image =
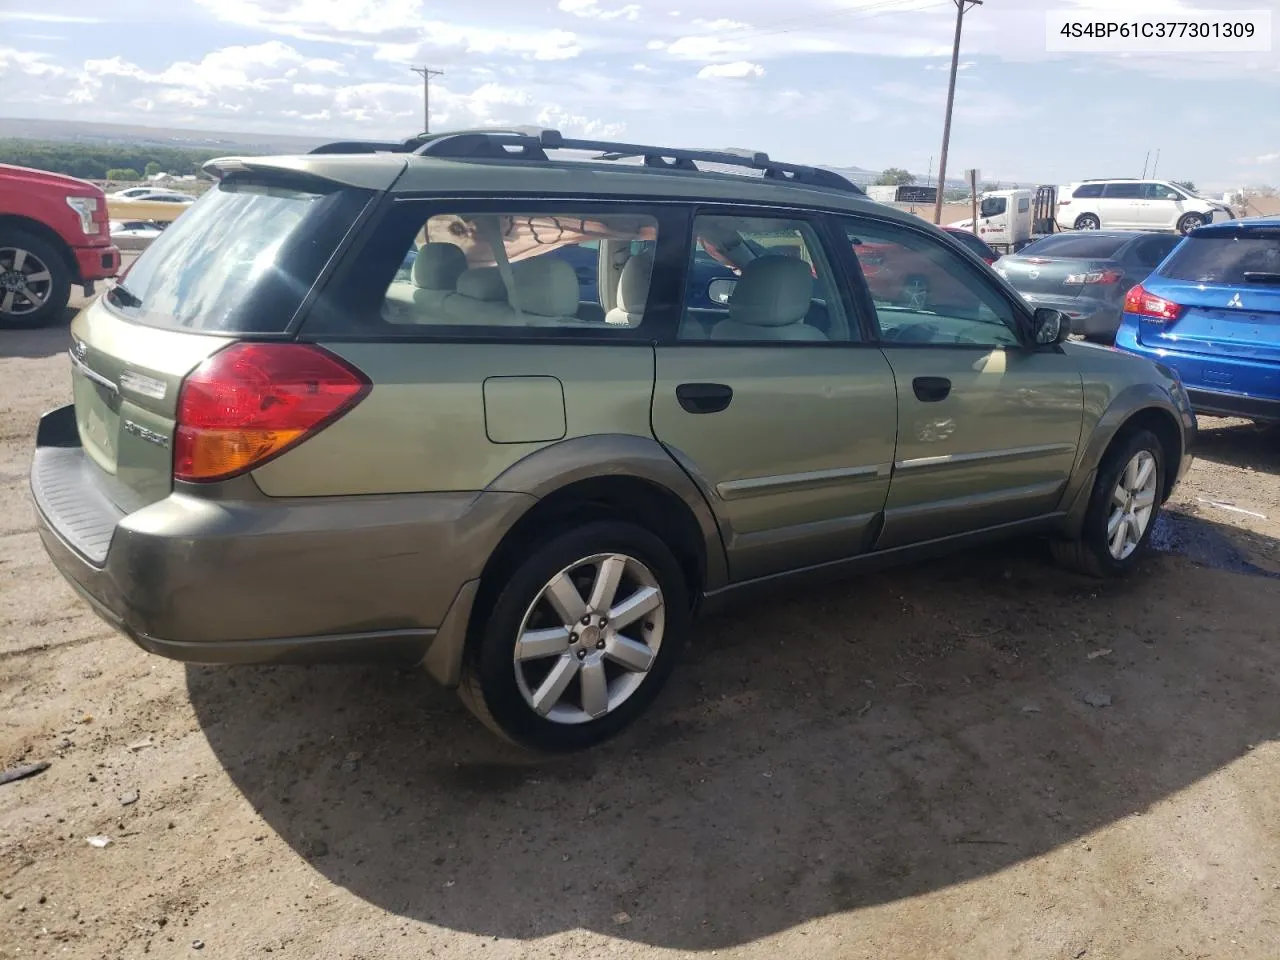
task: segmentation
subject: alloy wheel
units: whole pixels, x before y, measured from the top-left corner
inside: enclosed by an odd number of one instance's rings
[[[529,707],[549,721],[564,724],[578,724],[596,720],[617,709],[639,689],[657,658],[665,627],[665,602],[656,576],[645,564],[625,554],[609,553],[587,557],[560,571],[541,589],[522,620],[514,650],[514,667],[518,689]]]
[[[29,251],[18,247],[0,247],[0,313],[12,316],[24,316],[36,313],[46,304],[53,292],[53,276],[48,266],[38,257]]]
[[[1122,561],[1131,556],[1141,543],[1153,515],[1156,500],[1158,477],[1157,463],[1153,453],[1140,449],[1130,460],[1121,475],[1113,492],[1107,530],[1108,549],[1113,558]]]

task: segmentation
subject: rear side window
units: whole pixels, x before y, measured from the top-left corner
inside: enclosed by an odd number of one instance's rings
[[[1160,275],[1177,280],[1231,284],[1280,282],[1280,230],[1266,236],[1219,236],[1186,238],[1160,270]]]
[[[625,336],[642,325],[648,300],[660,231],[657,216],[628,204],[532,205],[526,209],[402,199],[392,209],[350,267],[314,307],[307,323],[308,333],[387,337]]]
[[[1078,187],[1071,194],[1072,198],[1086,199],[1102,197],[1102,184],[1086,184]]]
[[[1039,256],[1074,259],[1109,259],[1131,238],[1125,237],[1112,237],[1086,233],[1080,234],[1063,234],[1044,238],[1025,247],[1019,252],[1019,256]]]
[[[1110,183],[1105,185],[1103,196],[1108,199],[1141,199],[1144,195],[1144,185],[1140,183],[1126,182]]]
[[[279,334],[285,332],[296,311],[370,196],[366,191],[337,190],[322,192],[258,183],[228,181],[211,190],[157,237],[107,295],[107,303],[130,319],[149,326],[215,333]]]
[[[984,242],[969,232],[957,232],[947,231],[949,236],[978,256],[984,259],[992,257],[992,251]]]

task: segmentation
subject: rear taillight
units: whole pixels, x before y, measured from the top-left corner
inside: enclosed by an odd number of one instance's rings
[[[1124,312],[1134,314],[1144,318],[1168,322],[1177,320],[1183,309],[1182,305],[1147,292],[1140,284],[1130,289],[1126,295],[1123,308]]]
[[[174,452],[174,478],[192,482],[209,482],[227,479],[259,466],[323,429],[357,405],[372,389],[367,377],[342,359],[317,346],[292,343],[239,343],[214,354],[183,381],[179,397]]]
[[[1112,270],[1106,270],[1080,274],[1069,274],[1064,283],[1069,284],[1111,284],[1119,282],[1123,276],[1123,272]]]

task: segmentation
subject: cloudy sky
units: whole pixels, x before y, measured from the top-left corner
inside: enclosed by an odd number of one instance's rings
[[[421,128],[422,88],[409,65],[428,64],[445,72],[432,85],[432,129],[493,124],[538,124],[576,133],[682,145],[752,147],[797,162],[927,170],[938,153],[955,10],[952,0],[544,0],[128,0],[0,0],[0,116],[95,120],[206,130],[401,137]],[[1279,0],[988,0],[966,17],[950,170],[977,165],[986,178],[1060,182],[1087,177],[1138,176],[1147,151],[1161,150],[1159,174],[1214,187],[1280,181],[1280,49],[1258,54],[1090,55],[1045,53],[1045,10],[1093,7],[1166,10],[1269,9],[1280,33]]]

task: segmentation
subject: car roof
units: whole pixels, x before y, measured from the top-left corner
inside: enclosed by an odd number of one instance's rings
[[[870,213],[882,218],[919,225],[925,220],[869,199],[860,188],[829,171],[774,161],[763,153],[691,150],[563,139],[555,130],[536,135],[507,131],[466,131],[389,143],[337,142],[304,155],[227,157],[210,161],[204,168],[218,177],[269,171],[288,172],[356,187],[405,194],[459,194],[509,196],[526,193],[596,199],[637,198],[819,207],[834,211]],[[545,154],[543,148],[599,154],[586,159],[563,159]],[[433,155],[421,152],[452,138],[463,146]],[[723,172],[718,166],[750,168],[757,175]],[[512,144],[519,144],[526,153],[502,152]],[[493,144],[479,150],[476,143]]]
[[[1280,229],[1280,216],[1274,215],[1249,218],[1244,218],[1211,223],[1196,229],[1191,235],[1198,237],[1217,237],[1246,235],[1254,231],[1272,233]]]

